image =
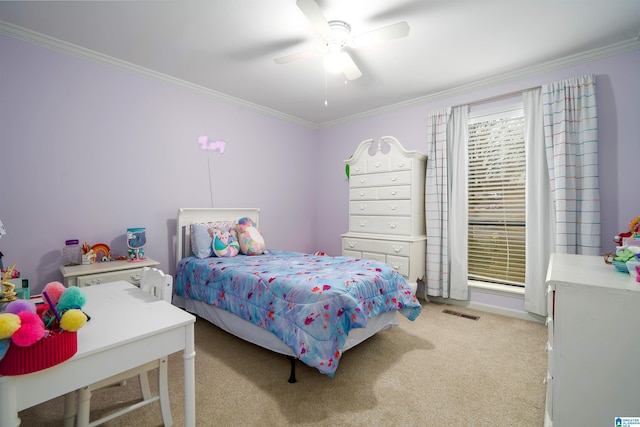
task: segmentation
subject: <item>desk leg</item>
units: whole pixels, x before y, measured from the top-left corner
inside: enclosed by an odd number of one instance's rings
[[[0,426],[15,427],[19,426],[21,422],[17,413],[17,401],[15,380],[9,376],[0,376]]]
[[[184,365],[184,376],[185,422],[185,427],[195,427],[196,423],[195,412],[195,355],[194,332],[194,323],[189,323],[186,328],[186,337],[185,348],[183,353]]]
[[[64,398],[64,427],[74,427],[77,410],[78,400],[78,395],[76,391],[73,391],[66,394]]]
[[[90,406],[91,392],[88,386],[82,388],[78,390],[77,423],[77,427],[87,427],[89,423],[90,419]]]

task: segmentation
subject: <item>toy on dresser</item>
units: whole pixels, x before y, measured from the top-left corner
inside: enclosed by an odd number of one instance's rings
[[[13,273],[15,270],[15,262],[7,271],[3,273],[2,283],[1,281],[2,290],[0,296],[0,302],[8,302],[13,301],[17,299],[17,294],[15,291],[15,285],[8,280],[13,277]]]
[[[44,303],[36,304],[31,300],[17,299],[7,304],[4,312],[0,314],[0,375],[19,375],[37,371],[56,365],[73,356],[77,350],[77,341],[76,332],[85,325],[89,318],[81,309],[87,300],[79,287],[65,288],[60,282],[51,282],[44,287],[42,295]]]
[[[129,261],[142,261],[146,259],[145,255],[144,246],[146,243],[146,229],[143,227],[139,227],[135,228],[127,228],[127,239],[128,255]]]
[[[640,282],[640,216],[635,218],[630,222],[628,231],[620,233],[614,237],[613,241],[618,245],[614,254],[607,254],[605,257],[605,262],[614,266],[618,272],[628,273],[635,278],[637,282]]]

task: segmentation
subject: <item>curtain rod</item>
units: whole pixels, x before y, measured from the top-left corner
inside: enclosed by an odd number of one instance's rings
[[[482,103],[512,96],[522,94],[522,92],[534,89],[541,88],[541,84],[537,86],[535,86],[523,89],[502,94],[498,95],[487,97],[467,103],[453,106],[452,108],[464,106],[471,106]]]

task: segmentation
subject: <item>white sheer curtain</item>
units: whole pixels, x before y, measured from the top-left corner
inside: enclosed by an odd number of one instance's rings
[[[522,92],[525,117],[525,138],[527,166],[526,180],[526,243],[525,310],[543,316],[547,315],[545,280],[550,254],[554,252],[598,255],[600,251],[600,221],[598,165],[597,113],[593,76],[587,75],[545,85],[541,88]]]
[[[594,255],[600,255],[600,213],[598,163],[597,115],[594,79],[592,75],[585,75],[541,86],[546,152],[554,204],[556,232],[555,237],[555,252]]]
[[[427,119],[427,164],[425,194],[426,231],[427,235],[426,271],[425,297],[434,296],[464,300],[468,299],[467,276],[467,235],[468,223],[467,200],[467,147],[468,133],[467,128],[468,106],[460,106],[431,112]]]
[[[524,307],[526,311],[543,316],[547,316],[545,281],[550,254],[554,251],[555,231],[553,206],[547,162],[544,135],[541,89],[538,88],[523,92],[523,107],[525,118],[525,141],[526,175],[525,195],[526,199],[526,262]]]
[[[429,296],[441,296],[448,297],[449,270],[448,247],[448,174],[447,126],[451,111],[450,107],[429,113],[427,120],[427,153],[425,195],[425,214],[427,239],[426,258],[426,268],[425,299]]]

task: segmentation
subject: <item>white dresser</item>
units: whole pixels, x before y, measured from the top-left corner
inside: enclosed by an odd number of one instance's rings
[[[149,258],[143,260],[134,262],[125,260],[121,261],[113,261],[96,263],[85,265],[65,266],[61,266],[60,270],[63,276],[63,283],[66,287],[75,286],[81,287],[97,285],[110,282],[122,280],[127,281],[135,285],[139,285],[143,267],[157,267],[159,262]]]
[[[567,427],[578,426],[615,426],[614,419],[618,417],[640,417],[640,284],[627,274],[617,272],[613,266],[604,264],[603,257],[565,254],[553,254],[547,272],[549,342],[547,346],[548,356],[547,393],[545,426]]]
[[[415,292],[417,288],[417,280],[423,278],[425,274],[426,237],[425,232],[425,208],[424,204],[426,155],[418,152],[405,150],[394,137],[382,137],[379,141],[367,140],[360,143],[353,155],[345,161],[349,167],[349,232],[342,235],[342,255],[378,260],[389,264],[404,276]]]

